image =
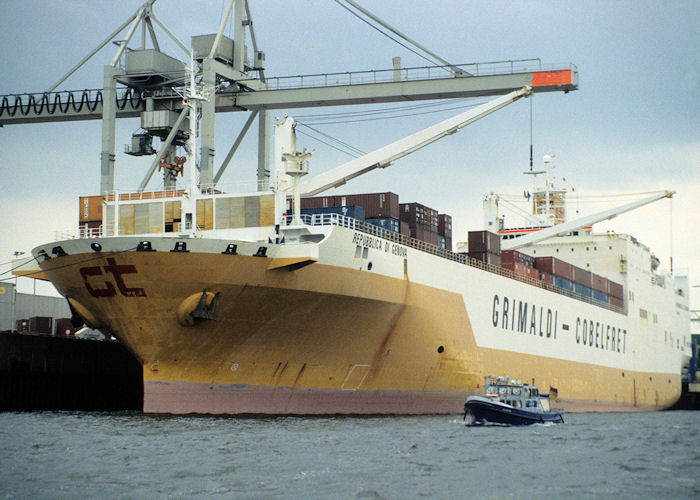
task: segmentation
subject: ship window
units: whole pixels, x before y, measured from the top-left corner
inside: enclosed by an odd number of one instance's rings
[[[365,259],[369,258],[368,257],[368,248],[366,247],[364,248],[363,249],[362,258]]]
[[[358,245],[357,244],[355,254],[355,258],[360,258],[362,253],[362,247]]]
[[[521,408],[522,406],[522,402],[519,400],[514,400],[513,402],[513,406],[516,408]]]
[[[521,389],[519,388],[513,388],[512,391],[513,394],[516,395],[520,395],[521,391]]]
[[[371,271],[373,266],[371,261],[370,263],[369,261],[367,268],[367,269]]]
[[[559,251],[558,247],[556,250],[557,254]]]

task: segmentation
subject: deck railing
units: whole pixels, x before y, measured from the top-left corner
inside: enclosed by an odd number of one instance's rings
[[[303,223],[310,226],[329,225],[335,225],[351,229],[371,235],[450,260],[519,281],[607,309],[621,313],[626,313],[626,307],[620,308],[607,303],[556,286],[530,277],[518,274],[510,270],[491,264],[482,262],[470,257],[463,253],[455,253],[447,249],[394,232],[369,223],[339,214],[329,213],[325,214],[304,214],[300,216]],[[291,225],[292,216],[285,216],[282,220],[282,226]]]

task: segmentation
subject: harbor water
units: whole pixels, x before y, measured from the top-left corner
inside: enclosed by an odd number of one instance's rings
[[[698,446],[700,413],[690,411],[644,413],[567,414],[565,425],[536,425],[528,427],[481,426],[465,428],[459,416],[377,417],[274,417],[246,418],[203,416],[160,416],[132,413],[43,412],[0,413],[0,445],[4,454],[0,471],[0,498],[445,498],[698,498],[700,450]]]

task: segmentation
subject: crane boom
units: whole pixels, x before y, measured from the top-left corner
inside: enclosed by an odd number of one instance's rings
[[[671,198],[675,193],[675,191],[662,191],[651,196],[610,209],[606,210],[568,222],[552,226],[542,230],[509,240],[505,240],[501,242],[501,250],[510,250],[520,248],[531,245],[555,236],[566,234],[579,229],[602,221],[611,219],[617,216],[641,207],[664,198]]]
[[[376,168],[384,168],[390,165],[396,160],[459,130],[464,127],[514,102],[522,97],[528,97],[532,92],[531,87],[525,86],[519,89],[408,136],[360,157],[343,164],[300,184],[301,195],[306,197],[315,195],[331,188],[340,186],[352,179]]]

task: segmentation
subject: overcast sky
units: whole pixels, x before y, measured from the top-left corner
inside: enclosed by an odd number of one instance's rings
[[[678,192],[672,203],[665,200],[595,227],[635,235],[659,256],[666,268],[673,253],[674,270],[689,269],[692,284],[700,284],[700,5],[697,1],[656,2],[640,1],[380,1],[358,0],[363,6],[445,59],[455,64],[533,58],[540,58],[544,65],[575,63],[580,73],[580,90],[566,94],[538,94],[533,101],[533,136],[536,165],[545,153],[554,154],[558,173],[576,192],[570,196],[570,216],[577,207],[582,214],[611,206],[592,202],[593,196],[672,189]],[[394,191],[403,202],[417,201],[454,216],[454,241],[466,240],[466,230],[482,228],[481,196],[489,192],[517,194],[532,186],[522,173],[529,165],[530,105],[524,99],[389,167],[352,181],[336,193]],[[9,260],[14,251],[26,251],[53,238],[55,230],[76,231],[79,195],[99,194],[101,133],[100,121],[6,126],[0,130],[0,179],[3,216],[0,220],[0,264]],[[257,42],[266,55],[268,77],[390,68],[392,57],[400,56],[404,66],[423,66],[429,63],[364,24],[333,1],[250,0]],[[3,0],[0,22],[0,94],[45,91],[140,6],[140,0],[104,1],[61,1]],[[440,107],[445,111],[386,120],[332,124],[319,129],[366,152],[460,112],[464,101]],[[187,46],[191,35],[216,32],[225,1],[156,1],[154,12]],[[136,189],[152,159],[138,159],[120,153],[140,123],[135,119],[118,121],[116,180],[119,189]],[[109,44],[59,89],[102,88],[104,65],[109,64],[117,48]],[[257,137],[250,132],[222,180],[223,185],[255,180]],[[247,116],[232,113],[216,117],[216,165],[220,164]],[[306,136],[299,136],[299,146],[316,150],[311,165],[313,175],[352,158]],[[354,108],[289,110],[302,121],[310,114],[358,111]],[[180,58],[178,50],[157,28],[163,49]],[[700,288],[693,295],[694,308],[700,308]],[[155,178],[148,187],[159,187]]]

